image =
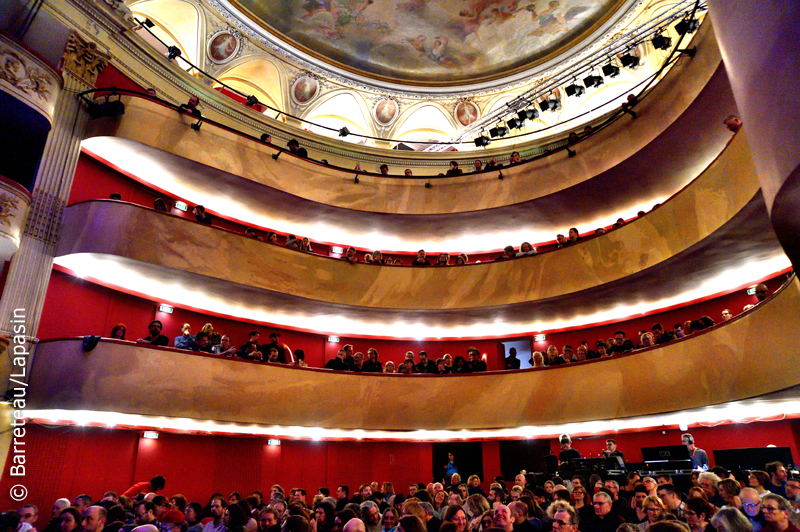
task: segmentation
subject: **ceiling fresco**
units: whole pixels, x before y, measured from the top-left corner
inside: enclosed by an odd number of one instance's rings
[[[274,34],[310,54],[342,68],[373,78],[412,84],[456,85],[498,78],[536,65],[581,40],[611,15],[624,2],[619,0],[244,0],[237,0],[237,6]]]

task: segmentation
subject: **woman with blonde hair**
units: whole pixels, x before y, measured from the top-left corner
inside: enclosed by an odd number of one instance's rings
[[[645,532],[650,525],[659,521],[665,520],[666,509],[662,501],[656,496],[648,496],[641,505],[646,514],[647,518],[645,521],[639,524],[639,528],[640,532]]]
[[[384,366],[383,373],[395,373],[395,366],[394,362],[391,361],[387,361]]]
[[[220,344],[222,335],[214,330],[212,323],[207,323],[202,327],[201,332],[207,333],[208,341],[207,346],[212,347]]]

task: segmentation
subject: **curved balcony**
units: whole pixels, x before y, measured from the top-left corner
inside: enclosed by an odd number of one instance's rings
[[[640,117],[636,121],[618,120],[581,143],[579,157],[569,159],[559,154],[504,169],[504,180],[500,183],[495,172],[472,174],[451,178],[436,179],[435,194],[424,187],[424,180],[364,175],[356,188],[353,182],[354,173],[283,155],[276,161],[270,159],[275,150],[230,130],[204,125],[199,132],[188,128],[193,120],[157,103],[136,98],[124,98],[126,114],[115,120],[100,119],[90,124],[84,148],[121,169],[143,177],[149,172],[136,162],[144,155],[150,162],[150,167],[162,174],[161,168],[172,167],[174,174],[196,175],[201,168],[207,167],[216,171],[200,173],[230,174],[300,198],[341,208],[371,212],[405,214],[444,214],[482,210],[520,203],[561,191],[610,170],[640,152],[673,125],[704,89],[720,65],[720,58],[710,25],[704,25],[695,38],[699,47],[698,56],[676,65],[637,108]],[[713,134],[709,149],[702,154],[706,163],[718,154],[727,139]],[[672,149],[697,135],[697,130],[682,128],[671,144]],[[666,173],[658,176],[663,190],[674,190],[692,178],[680,173],[675,187],[663,183]],[[717,93],[715,103],[728,103],[721,116],[735,112],[733,100]],[[662,159],[651,155],[639,159],[640,166]],[[246,131],[257,138],[263,131]],[[205,185],[201,183],[188,190],[202,189]],[[451,156],[441,161],[442,170]]]
[[[397,268],[356,264],[267,245],[244,236],[133,205],[104,201],[90,201],[67,207],[64,233],[57,251],[58,263],[67,267],[83,254],[112,257],[132,264],[202,276],[216,281],[317,302],[374,309],[436,310],[481,309],[556,299],[628,278],[655,267],[703,242],[745,210],[759,191],[745,137],[737,136],[722,156],[684,190],[652,213],[611,233],[552,252],[510,261],[476,264],[463,267],[429,268]],[[764,236],[754,239],[764,242]]]
[[[723,324],[667,345],[607,359],[550,368],[466,375],[414,376],[352,373],[257,364],[165,348],[148,347],[105,339],[91,352],[84,352],[81,339],[44,341],[38,346],[31,373],[29,407],[33,410],[81,410],[162,416],[164,396],[170,398],[170,417],[287,426],[396,431],[437,430],[482,430],[572,423],[593,420],[610,420],[665,413],[757,397],[800,384],[800,368],[793,361],[792,345],[784,340],[800,335],[800,321],[794,319],[800,309],[800,282],[795,278],[754,310]],[[574,401],[574,388],[559,384],[579,382],[594,389],[592,402]],[[304,398],[292,402],[292,408],[269,408],[264,405],[281,404],[287,396]],[[419,396],[427,398],[425,414],[420,416]],[[753,363],[753,347],[758,342],[759,362]],[[386,415],[386,400],[390,398],[392,415]],[[525,395],[509,394],[507,390],[526,390]],[[148,386],[130,386],[147,381]]]

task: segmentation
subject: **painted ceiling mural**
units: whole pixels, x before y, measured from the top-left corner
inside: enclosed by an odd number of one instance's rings
[[[506,75],[515,70],[528,68],[578,39],[621,5],[621,0],[280,0],[238,0],[237,4],[276,33],[313,54],[369,76],[409,83],[462,84]]]

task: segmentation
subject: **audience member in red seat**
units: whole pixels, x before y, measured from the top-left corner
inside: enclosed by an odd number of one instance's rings
[[[742,502],[742,510],[745,516],[748,520],[753,528],[753,532],[760,532],[766,524],[766,520],[762,511],[762,501],[761,496],[756,489],[748,487],[741,490],[740,495],[740,499]],[[770,492],[765,491],[765,494]]]
[[[381,164],[379,168],[381,176],[382,175],[388,175],[389,173],[389,169],[388,165],[384,164]]]
[[[580,240],[581,238],[578,232],[577,228],[572,227],[574,228],[570,228],[568,232],[569,238],[570,243],[574,243]]]
[[[210,514],[213,520],[208,522],[203,529],[203,532],[227,532],[227,528],[223,522],[223,516],[227,504],[223,496],[214,496],[210,504]]]
[[[652,333],[648,332],[644,332],[640,337],[640,341],[639,348],[643,348],[648,347],[655,345],[655,341]]]
[[[182,532],[182,526],[185,521],[185,515],[180,510],[174,509],[169,509],[163,513],[159,521],[161,524],[161,532]],[[103,531],[106,532],[112,532],[110,531]]]
[[[301,242],[300,250],[303,251],[307,252],[312,253],[313,251],[311,247],[309,238],[308,237],[304,237]]]
[[[467,352],[470,360],[465,364],[464,368],[468,368],[469,369],[461,372],[462,373],[468,373],[487,372],[487,365],[485,361],[481,360],[481,356],[479,351],[476,347],[471,347],[467,349]]]
[[[276,233],[272,231],[268,232],[266,240],[270,243],[277,244],[278,239]]]
[[[101,532],[105,525],[107,518],[107,511],[104,507],[98,506],[91,506],[83,512],[81,523],[81,528],[82,532]]]
[[[402,364],[399,369],[398,373],[405,374],[409,375],[417,372],[413,360],[406,359]]]
[[[444,253],[440,253],[438,256],[435,266],[445,266],[449,265],[449,254]]]
[[[220,344],[212,347],[212,353],[229,357],[232,357],[238,350],[235,346],[231,345],[230,336],[226,334],[221,336]]]
[[[732,315],[729,309],[723,309],[721,316],[723,322],[729,321],[732,317]]]
[[[384,259],[381,251],[377,250],[375,250],[372,254],[372,258],[373,264],[384,264]]]
[[[181,349],[190,350],[194,348],[195,340],[194,335],[191,335],[191,325],[188,323],[184,323],[181,327],[181,335],[175,337],[174,342],[174,348]]]
[[[623,344],[624,344],[626,336],[625,331],[619,330],[614,333],[614,343],[608,350],[608,354],[612,355],[624,352]]]
[[[420,362],[416,366],[418,372],[426,374],[438,374],[437,366],[435,362],[429,359],[427,352],[422,349],[418,354]]]
[[[236,356],[249,360],[264,361],[263,354],[259,349],[259,347],[257,343],[250,341],[244,343]]]
[[[362,352],[356,352],[353,356],[353,362],[349,369],[350,371],[357,372],[364,372],[364,356]]]
[[[383,373],[396,373],[396,370],[394,362],[388,360],[384,366]]]
[[[411,262],[412,266],[430,266],[430,262],[426,258],[426,253],[424,250],[420,250],[417,252],[417,256],[414,261]]]
[[[308,158],[308,154],[305,148],[300,147],[299,143],[296,139],[292,139],[286,144],[290,152],[295,155],[302,158]]]
[[[207,333],[201,331],[195,336],[195,340],[194,345],[192,349],[199,352],[212,353],[212,348],[208,344],[208,337]]]
[[[267,353],[267,357],[266,361],[270,363],[276,364],[280,364],[284,363],[279,359],[279,353],[278,349],[273,347],[269,349]]]
[[[529,362],[532,366],[536,368],[541,367],[546,367],[544,356],[541,352],[535,351],[530,358]]]
[[[208,224],[212,224],[212,217],[208,214],[207,214],[205,209],[203,205],[198,205],[193,209],[193,213],[195,216],[197,221],[201,223]]]
[[[455,264],[458,265],[464,265],[468,263],[468,257],[466,253],[460,253],[457,257]]]
[[[570,243],[568,239],[562,234],[557,234],[556,240],[557,242],[557,247],[560,248]]]
[[[344,349],[340,349],[337,353],[336,357],[330,360],[325,364],[324,368],[333,370],[346,371],[349,369],[347,364],[344,362],[345,357],[345,353]]]
[[[375,373],[379,373],[383,372],[383,367],[381,363],[378,359],[379,356],[377,350],[373,348],[369,348],[367,351],[367,359],[364,363],[362,371],[367,372]]]
[[[768,289],[765,284],[758,284],[755,288],[755,294],[759,303],[767,299],[769,295]]]
[[[656,323],[651,326],[651,332],[653,336],[654,340],[654,344],[657,345],[665,343],[669,341],[664,332],[663,326],[659,323]]]
[[[455,161],[450,161],[449,166],[449,168],[446,173],[446,176],[459,176],[463,174],[463,172],[459,167],[458,163]]]
[[[503,530],[503,532],[513,532],[513,526],[514,522],[511,516],[511,512],[508,506],[501,504],[494,508],[495,512],[494,517],[494,523],[496,528]]]
[[[713,506],[701,498],[694,497],[687,500],[686,505],[686,516],[687,522],[692,532],[715,532],[714,527],[709,524],[709,520],[713,515],[715,511]]]
[[[179,112],[185,112],[192,115],[196,117],[200,117],[201,113],[198,107],[200,99],[195,95],[191,96],[186,104],[181,104],[178,109]]]
[[[481,160],[480,159],[476,159],[474,162],[474,172],[479,172],[483,170],[483,164]]]
[[[619,526],[624,522],[620,516],[611,512],[613,502],[611,497],[608,493],[601,491],[593,495],[593,501],[594,515],[590,515],[586,523],[581,525],[581,532],[615,532]]]
[[[169,341],[167,337],[161,334],[164,325],[158,320],[153,320],[148,327],[150,334],[148,337],[137,339],[137,343],[148,344],[167,347]]]
[[[537,254],[537,250],[528,242],[523,242],[520,248],[519,252],[517,252],[516,257],[518,258]]]
[[[517,352],[516,348],[509,348],[509,356],[505,358],[505,365],[506,369],[520,369],[520,361],[517,357]]]
[[[290,234],[287,239],[285,246],[286,247],[294,249],[300,249],[301,242],[299,238],[292,234]]]
[[[509,161],[510,164],[517,164],[521,162],[521,157],[518,151],[513,151],[510,156]]]
[[[451,369],[447,367],[443,358],[440,358],[436,360],[437,373],[442,374],[449,374]]]
[[[576,361],[578,361],[578,362],[587,360],[588,349],[584,345],[580,345],[576,348],[575,357]]]
[[[499,261],[510,260],[515,258],[515,251],[513,247],[509,245],[504,248],[503,254],[495,259],[495,261]]]
[[[165,212],[169,212],[165,201],[161,198],[156,198],[154,201],[154,210]]]
[[[682,338],[687,334],[684,330],[684,325],[680,324],[675,324],[673,328],[676,338]]]
[[[598,359],[606,356],[610,356],[610,355],[607,350],[608,350],[608,345],[604,342],[601,340],[597,340],[595,346],[596,344],[596,350],[598,355]]]
[[[263,237],[259,236],[253,229],[249,227],[245,229],[244,235],[250,238],[258,240],[262,242],[264,242],[264,241]]]
[[[348,247],[345,253],[341,258],[352,264],[358,263],[359,259],[356,256],[356,249],[353,247]],[[374,261],[374,256],[373,259]]]
[[[121,323],[117,323],[113,328],[110,334],[110,338],[114,339],[125,340],[126,326]]]

